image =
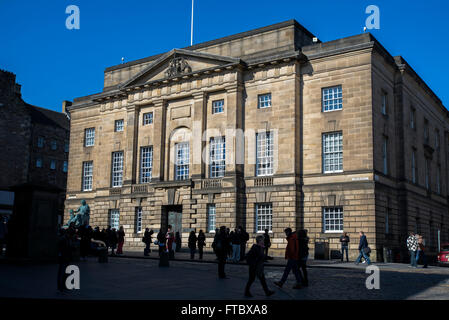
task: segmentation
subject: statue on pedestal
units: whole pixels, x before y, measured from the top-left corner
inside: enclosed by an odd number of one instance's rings
[[[81,205],[76,211],[72,210],[70,210],[70,218],[65,226],[69,227],[73,222],[76,229],[82,226],[86,226],[89,225],[90,215],[90,209],[85,200],[83,200],[85,199],[81,200]]]

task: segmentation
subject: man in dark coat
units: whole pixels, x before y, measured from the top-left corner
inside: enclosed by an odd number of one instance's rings
[[[245,288],[245,297],[252,297],[252,294],[250,292],[250,288],[257,275],[260,281],[266,296],[271,296],[275,292],[268,289],[264,273],[264,262],[265,258],[264,249],[264,243],[265,237],[260,235],[256,237],[256,244],[254,244],[246,256],[246,259],[249,266],[249,278]]]
[[[265,233],[263,234],[264,238],[264,247],[265,261],[268,260],[269,256],[268,255],[268,250],[271,245],[270,234],[269,236],[269,231],[268,229],[264,229]]]
[[[205,246],[206,238],[204,233],[203,230],[200,230],[198,236],[198,241],[199,257],[200,261],[203,257],[203,249]]]
[[[368,242],[366,236],[365,236],[363,231],[361,231],[359,232],[360,238],[359,245],[358,249],[360,253],[358,257],[355,262],[356,266],[357,265],[359,264],[362,257],[365,259],[367,264],[370,265],[371,263],[369,257],[369,253],[366,252],[366,251],[368,247]]]
[[[151,251],[150,246],[152,242],[152,234],[154,233],[152,229],[150,232],[149,228],[146,228],[145,231],[143,239],[143,243],[144,242],[146,246],[144,250],[144,255],[147,256],[148,256]]]
[[[249,234],[244,230],[242,226],[239,226],[241,237],[241,242],[240,247],[241,245],[240,252],[240,261],[244,260],[246,249],[246,245],[249,240]]]
[[[273,283],[279,287],[282,287],[286,280],[291,270],[292,270],[295,276],[297,282],[293,289],[300,289],[301,277],[298,269],[299,251],[299,246],[298,239],[296,233],[293,233],[291,228],[286,228],[284,231],[287,237],[287,245],[285,255],[285,259],[287,259],[287,264],[284,270],[283,276],[280,281]]]
[[[220,279],[227,279],[225,272],[225,267],[227,254],[229,251],[229,239],[226,233],[226,228],[227,227],[224,226],[220,227],[219,231],[215,238],[213,245],[218,261],[218,274]]]

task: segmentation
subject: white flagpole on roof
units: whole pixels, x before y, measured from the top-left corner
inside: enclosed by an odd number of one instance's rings
[[[193,43],[193,22],[194,6],[194,0],[192,0],[192,4],[191,19],[191,40],[190,44],[192,47]]]

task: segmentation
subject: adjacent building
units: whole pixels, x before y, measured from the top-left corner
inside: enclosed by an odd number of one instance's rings
[[[0,153],[0,215],[10,221],[9,231],[11,242],[15,242],[15,252],[21,256],[38,256],[47,254],[44,238],[52,234],[56,235],[58,222],[62,223],[68,167],[69,135],[69,119],[67,114],[53,111],[28,104],[21,98],[21,86],[16,83],[16,76],[11,72],[0,70],[0,139],[3,143],[3,149]]]
[[[366,33],[323,43],[296,21],[292,20],[111,67],[105,69],[103,92],[76,99],[69,108],[71,116],[70,155],[67,187],[66,210],[77,208],[81,199],[86,199],[91,209],[91,225],[123,227],[127,235],[124,248],[141,248],[142,233],[146,226],[156,231],[170,224],[186,239],[190,230],[205,231],[210,242],[217,227],[225,225],[231,228],[242,225],[253,237],[267,229],[271,232],[274,252],[282,253],[286,243],[283,230],[287,227],[308,229],[312,256],[317,242],[327,242],[332,250],[339,249],[339,237],[344,230],[351,236],[350,256],[358,255],[358,232],[364,230],[372,249],[374,260],[382,260],[387,253],[398,260],[406,259],[405,239],[409,230],[424,234],[431,252],[436,250],[438,234],[442,241],[448,241],[448,169],[449,125],[448,112],[439,99],[401,56],[393,57],[370,33]]]

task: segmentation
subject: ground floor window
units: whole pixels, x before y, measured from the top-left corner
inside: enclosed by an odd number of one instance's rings
[[[208,207],[207,212],[207,231],[210,232],[215,232],[216,226],[216,209],[215,204],[209,204]]]
[[[343,208],[341,207],[324,207],[323,210],[323,228],[325,233],[330,233],[343,232]]]
[[[115,228],[117,231],[119,228],[120,213],[119,209],[110,209],[109,214],[109,226],[110,224],[111,228]]]
[[[142,232],[142,207],[136,207],[135,218],[135,232],[138,233]]]
[[[264,232],[265,228],[272,232],[272,203],[258,203],[260,204],[256,204],[256,227],[256,232]]]

